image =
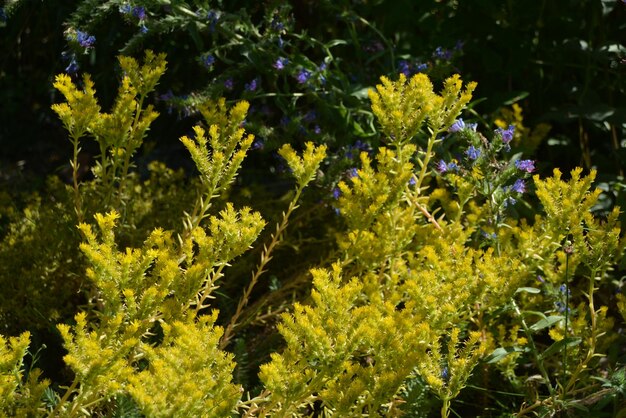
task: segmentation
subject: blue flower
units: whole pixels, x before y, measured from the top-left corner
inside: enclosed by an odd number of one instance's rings
[[[219,13],[212,10],[210,10],[207,14],[207,19],[209,23],[209,30],[210,32],[214,32],[216,27],[216,25],[219,19]]]
[[[202,56],[201,61],[203,65],[207,68],[211,67],[214,63],[215,61],[215,57],[211,54],[206,54]]]
[[[234,87],[234,83],[232,78],[229,78],[224,81],[224,87],[228,90],[232,90]]]
[[[417,64],[416,65],[416,71],[422,73],[420,72],[425,72],[428,68],[428,64],[426,63],[419,63]]]
[[[451,59],[452,57],[452,51],[445,49],[441,47],[437,47],[433,53],[433,57],[437,59],[446,60],[446,61]]]
[[[133,16],[135,16],[138,20],[142,21],[142,20],[146,19],[146,15],[145,8],[142,6],[135,6],[137,7],[133,7],[132,12]]]
[[[308,123],[312,122],[316,119],[317,115],[315,110],[310,110],[303,116],[303,120]]]
[[[436,165],[436,169],[441,173],[444,173],[448,171],[448,167],[445,161],[444,160],[440,160]]]
[[[408,184],[411,186],[415,186],[417,183],[415,176],[411,176],[411,178],[409,180]]]
[[[459,118],[452,124],[448,130],[449,132],[454,133],[458,132],[462,130],[466,129],[466,125],[462,118]]]
[[[351,178],[358,177],[358,172],[357,168],[352,168],[348,170],[348,178]]]
[[[245,90],[250,91],[252,91],[251,92],[256,90],[258,86],[258,82],[259,82],[258,78],[254,78],[250,83],[245,84]]]
[[[149,30],[148,29],[146,25],[144,24],[146,23],[142,23],[140,26],[140,32],[144,34],[148,33]]]
[[[506,208],[510,205],[514,205],[518,202],[517,201],[516,199],[512,197],[509,197],[505,199],[503,203],[503,207]]]
[[[558,311],[558,312],[563,313],[563,312],[568,311],[569,313],[569,308],[562,302],[558,301],[554,303],[554,304]]]
[[[533,172],[535,170],[534,161],[532,160],[516,160],[515,163],[516,168],[517,168],[522,171],[529,173]]]
[[[517,179],[513,185],[511,186],[511,190],[513,190],[513,191],[521,194],[525,193],[526,189],[526,185],[524,180],[520,179]]]
[[[514,125],[509,125],[509,126],[506,130],[499,127],[496,131],[500,136],[504,144],[508,144],[512,141],[514,137],[514,133],[515,129]]]
[[[79,66],[74,56],[70,61],[68,65],[65,69],[65,72],[72,75],[76,74],[78,72]]]
[[[283,70],[288,63],[290,61],[286,58],[282,58],[282,57],[277,59],[273,66],[275,68],[278,70]]]
[[[341,195],[341,192],[339,188],[337,187],[335,187],[332,192],[333,197],[334,199],[338,199]]]
[[[89,35],[88,33],[77,30],[76,33],[76,40],[81,46],[85,48],[89,48],[93,47],[96,41],[96,40],[95,36]]]
[[[398,62],[399,72],[401,73],[408,77],[411,73],[410,69],[410,65],[408,61],[406,60],[401,60]]]
[[[469,159],[474,161],[475,160],[479,158],[481,154],[481,150],[476,148],[472,145],[465,151],[465,153]]]
[[[303,69],[297,74],[297,77],[296,77],[299,84],[303,84],[307,82],[311,76],[311,72],[307,70]]]
[[[319,125],[315,125],[314,128],[314,133],[319,135],[321,133],[321,129]]]

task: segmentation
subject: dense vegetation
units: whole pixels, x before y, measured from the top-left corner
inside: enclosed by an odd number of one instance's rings
[[[619,416],[625,413],[626,379],[623,212],[626,201],[624,174],[626,151],[626,48],[620,36],[626,28],[626,2],[613,0],[509,2],[493,1],[186,1],[7,1],[0,11],[0,285],[0,414],[8,416],[595,416]]]

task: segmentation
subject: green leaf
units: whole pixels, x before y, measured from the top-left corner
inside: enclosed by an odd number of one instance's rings
[[[523,348],[514,346],[515,347],[500,347],[496,349],[490,354],[485,358],[486,363],[490,364],[498,362],[508,355],[515,352],[522,352],[527,351]]]
[[[568,337],[554,343],[540,355],[540,358],[544,359],[554,354],[556,354],[562,351],[564,347],[571,347],[581,344],[582,339],[578,337]]]
[[[521,287],[517,289],[515,293],[519,293],[524,292],[533,294],[537,294],[541,292],[541,290],[537,288],[531,287]]]
[[[558,315],[553,315],[546,318],[540,320],[534,324],[530,327],[530,330],[534,331],[538,331],[545,328],[549,327],[559,322],[564,319],[564,316]]]

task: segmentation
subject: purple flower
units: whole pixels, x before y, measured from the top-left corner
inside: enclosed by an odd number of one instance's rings
[[[334,199],[338,199],[341,195],[341,192],[339,188],[337,187],[335,187],[332,192],[333,197]]]
[[[472,145],[465,151],[465,153],[469,159],[474,161],[475,160],[479,158],[481,154],[481,150],[476,148]]]
[[[515,205],[517,201],[516,199],[512,197],[509,197],[505,199],[503,203],[503,207],[506,208],[510,205]]]
[[[452,51],[445,49],[441,47],[437,47],[433,53],[433,57],[437,59],[446,60],[446,61],[451,59],[452,57]]]
[[[283,31],[285,27],[284,23],[279,20],[278,17],[279,16],[274,16],[270,24],[272,29],[275,31],[279,32]]]
[[[404,60],[400,60],[398,64],[399,70],[399,72],[403,74],[408,77],[411,74],[410,69],[410,65],[408,61]]]
[[[299,84],[303,84],[307,82],[311,76],[311,72],[307,70],[303,69],[301,69],[297,76],[297,80]]]
[[[232,90],[234,87],[234,83],[232,78],[229,78],[224,81],[224,87],[228,90]]]
[[[258,86],[258,78],[254,78],[250,83],[245,84],[245,90],[250,91],[252,91],[251,92],[256,90]]]
[[[317,115],[315,110],[310,110],[312,111],[308,111],[303,117],[303,120],[308,123],[312,122],[316,119]]]
[[[412,176],[409,181],[408,184],[411,186],[413,186],[417,184],[417,182],[415,176]]]
[[[219,15],[216,11],[210,10],[207,14],[207,19],[209,23],[209,31],[214,33],[216,25],[219,19]]]
[[[96,41],[96,40],[95,36],[89,35],[88,33],[77,30],[76,33],[76,40],[81,46],[85,48],[89,48],[93,47]]]
[[[141,21],[145,19],[146,19],[146,15],[145,8],[142,6],[135,6],[137,7],[133,7],[132,12],[133,16],[134,16]]]
[[[509,126],[506,130],[499,127],[496,131],[501,137],[503,143],[508,145],[513,139],[514,135],[515,128],[514,125],[509,125]]]
[[[253,143],[251,147],[254,150],[261,150],[263,149],[265,144],[263,140],[258,138],[253,142]]]
[[[416,63],[416,68],[417,72],[425,72],[428,68],[428,64],[426,63],[418,63],[417,65]]]
[[[314,133],[319,135],[321,133],[321,129],[319,125],[315,125],[314,128]]]
[[[358,177],[358,172],[357,168],[352,168],[348,170],[348,178],[351,178]]]
[[[72,57],[67,67],[65,68],[65,72],[72,75],[76,74],[78,72],[79,66],[75,58],[76,57]]]
[[[542,283],[545,283],[545,279],[542,279],[544,278],[540,275],[538,275],[537,278],[538,281]]]
[[[174,95],[171,89],[165,93],[158,96],[158,100],[165,101],[166,101],[170,100],[174,98]]]
[[[119,7],[119,9],[120,13],[125,14],[129,14],[132,12],[132,8],[129,4],[125,4]]]
[[[516,168],[517,168],[522,171],[525,171],[529,173],[533,172],[535,170],[534,161],[532,160],[516,160],[515,163]]]
[[[290,61],[286,58],[282,58],[282,57],[277,59],[273,66],[275,68],[278,70],[283,70],[288,63]]]
[[[466,129],[466,125],[462,118],[459,118],[452,124],[448,130],[449,132],[454,133],[458,132],[464,129]]]
[[[511,190],[517,193],[523,194],[526,190],[526,186],[525,181],[521,179],[517,179],[513,185],[511,186]]]
[[[146,25],[144,24],[146,23],[142,23],[140,26],[140,32],[144,34],[148,33],[149,30],[148,29]]]
[[[209,68],[213,65],[215,61],[215,57],[211,54],[206,54],[202,56],[201,61],[203,65],[207,68]]]
[[[440,160],[436,165],[436,169],[441,173],[444,173],[448,171],[448,166],[444,160]]]

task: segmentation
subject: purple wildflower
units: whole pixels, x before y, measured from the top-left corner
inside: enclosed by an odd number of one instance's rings
[[[348,177],[351,178],[358,177],[358,172],[357,168],[352,168],[348,170]]]
[[[462,118],[459,118],[449,127],[448,131],[452,133],[455,133],[460,131],[466,129],[466,125]]]
[[[517,179],[513,185],[511,186],[511,190],[517,193],[523,194],[526,190],[526,186],[525,181],[521,179]]]
[[[144,34],[148,33],[149,30],[148,29],[146,25],[144,24],[146,23],[142,23],[140,26],[140,32]]]
[[[314,128],[314,133],[319,135],[321,133],[321,129],[319,125],[315,125]]]
[[[534,161],[532,160],[516,160],[515,163],[516,168],[517,168],[522,171],[527,171],[525,172],[530,173],[535,170]]]
[[[506,130],[499,127],[496,131],[501,137],[503,143],[508,145],[513,139],[514,135],[515,128],[514,125],[509,125],[509,126]]]
[[[446,61],[451,59],[452,57],[452,51],[445,49],[441,47],[437,47],[433,53],[433,57],[437,59],[446,60]]]
[[[338,199],[341,195],[341,192],[339,188],[337,187],[335,187],[332,192],[333,197],[334,199]]]
[[[133,16],[134,16],[139,20],[141,21],[146,19],[146,15],[145,8],[142,6],[135,6],[137,7],[133,7],[132,12]]]
[[[216,25],[219,19],[219,15],[216,11],[210,10],[207,14],[207,19],[209,23],[209,31],[214,33]]]
[[[234,83],[232,78],[229,78],[224,81],[224,87],[228,90],[232,90],[234,87]]]
[[[297,80],[299,84],[303,84],[307,82],[311,76],[311,72],[307,70],[303,69],[298,73],[297,78]]]
[[[411,186],[415,186],[417,183],[415,176],[411,176],[411,178],[409,180],[408,184]]]
[[[465,153],[469,159],[474,161],[475,160],[479,158],[481,154],[481,150],[476,148],[472,145],[465,151]]]
[[[258,86],[258,78],[254,78],[250,83],[245,84],[245,90],[250,91],[252,91],[251,92],[256,90]]]
[[[282,58],[282,57],[277,59],[273,66],[275,68],[278,70],[283,70],[288,63],[290,61],[286,58]]]
[[[303,116],[303,120],[308,123],[312,122],[316,119],[317,115],[315,110],[310,110]]]
[[[174,95],[171,89],[165,93],[158,96],[158,100],[165,101],[166,101],[170,100],[174,98]]]
[[[538,275],[537,278],[538,281],[542,283],[545,283],[545,279],[542,279],[544,278],[540,275]]]
[[[428,64],[426,63],[417,63],[416,66],[416,71],[419,72],[425,72],[428,68]]]
[[[410,69],[410,65],[408,61],[404,60],[400,60],[398,63],[399,71],[401,73],[408,77],[411,74]]]
[[[125,4],[119,7],[119,9],[120,13],[125,14],[129,14],[132,12],[132,8],[129,4]]]
[[[89,48],[93,47],[96,41],[96,40],[95,36],[91,35],[88,34],[88,33],[77,30],[76,33],[76,40],[81,46],[85,48]]]
[[[516,199],[512,197],[509,197],[505,199],[503,203],[503,207],[506,208],[510,205],[514,205],[518,202],[517,201]]]
[[[440,160],[437,164],[436,167],[437,171],[441,172],[439,173],[444,173],[448,171],[448,166],[444,160]]]
[[[215,57],[211,54],[206,54],[202,56],[201,61],[203,65],[207,68],[209,68],[213,65],[215,61]]]
[[[79,66],[77,62],[75,57],[72,57],[68,65],[65,69],[65,72],[69,74],[74,75],[78,72]]]

